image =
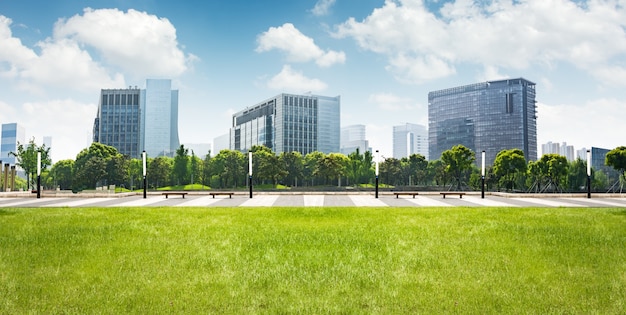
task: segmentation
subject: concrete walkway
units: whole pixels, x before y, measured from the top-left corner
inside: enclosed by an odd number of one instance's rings
[[[174,197],[166,198],[159,194],[149,194],[145,200],[141,194],[130,194],[123,196],[83,196],[79,194],[61,197],[42,196],[38,199],[31,195],[0,197],[0,208],[37,207],[140,207],[144,206],[159,207],[339,207],[343,206],[370,207],[612,207],[626,208],[626,195],[595,195],[590,199],[585,197],[568,194],[558,195],[551,194],[541,195],[487,195],[484,199],[478,194],[469,194],[459,198],[450,197],[443,199],[438,193],[421,194],[413,198],[409,196],[397,198],[389,194],[380,194],[378,199],[373,194],[357,193],[353,194],[315,193],[292,194],[286,193],[277,194],[267,193],[254,194],[252,198],[242,192],[233,196],[232,198],[219,196],[213,197],[201,194],[190,194],[183,198]]]

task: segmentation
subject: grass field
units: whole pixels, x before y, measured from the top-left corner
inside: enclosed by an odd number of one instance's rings
[[[0,314],[104,313],[109,314],[134,313],[149,314],[172,313],[238,314],[332,313],[351,314],[480,313],[503,314],[623,314],[626,309],[626,209],[516,208],[344,208],[74,208],[0,209]]]

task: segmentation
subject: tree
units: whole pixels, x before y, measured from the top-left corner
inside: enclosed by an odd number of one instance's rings
[[[212,159],[212,169],[215,171],[214,174],[219,177],[220,185],[222,188],[227,187],[237,187],[241,182],[241,184],[245,183],[247,168],[247,157],[242,153],[235,150],[223,150]]]
[[[558,154],[544,154],[539,161],[529,163],[528,167],[529,177],[535,181],[532,188],[539,192],[542,192],[551,187],[556,191],[560,190],[566,177],[569,165],[565,156],[562,156]],[[542,190],[541,185],[545,185]]]
[[[442,162],[446,165],[446,172],[451,175],[457,182],[457,190],[461,190],[461,184],[465,171],[471,170],[472,164],[475,160],[475,155],[473,151],[466,147],[462,145],[456,145],[450,149],[443,152],[441,158]]]
[[[426,175],[426,169],[428,165],[428,162],[424,156],[420,154],[411,154],[407,159],[407,172],[408,170],[407,176],[410,184],[415,185],[419,182],[424,182]]]
[[[402,168],[401,161],[395,158],[385,158],[379,165],[379,179],[384,183],[390,185],[402,185]]]
[[[586,186],[587,176],[586,166],[586,162],[579,158],[570,163],[568,168],[567,179],[567,186],[570,191],[577,191],[584,190]]]
[[[626,146],[620,146],[608,152],[605,157],[605,164],[612,167],[618,171],[626,181]]]
[[[56,186],[57,186],[62,190],[67,190],[72,188],[72,180],[73,176],[74,160],[69,159],[59,161],[53,165],[50,173]]]
[[[16,165],[23,169],[26,175],[26,180],[30,188],[31,187],[35,187],[36,183],[35,181],[36,177],[36,173],[38,168],[37,163],[37,152],[41,152],[41,170],[44,170],[52,164],[49,155],[50,148],[46,148],[45,144],[41,146],[37,146],[32,138],[26,147],[22,144],[18,142],[17,148],[17,152],[11,152],[8,154],[16,157]]]
[[[151,186],[155,188],[161,187],[167,185],[171,172],[173,165],[173,159],[168,157],[160,156],[155,158],[147,160],[147,176],[148,186]]]
[[[105,178],[108,185],[116,185],[120,186],[127,182],[129,178],[129,174],[130,160],[126,157],[121,154],[117,154],[106,161],[107,164],[106,169],[106,174]]]
[[[512,149],[508,150],[503,150],[498,153],[494,161],[493,169],[494,175],[498,177],[500,185],[505,187],[506,191],[513,190],[515,182],[519,174],[524,174],[527,170],[527,166],[523,151],[519,149]]]
[[[315,185],[321,180],[323,180],[323,177],[319,176],[317,170],[318,166],[325,157],[326,156],[323,152],[315,151],[307,154],[304,158],[304,175],[307,181],[310,180],[311,186]]]
[[[440,160],[433,160],[429,162],[427,168],[428,177],[431,182],[434,181],[435,185],[440,186],[446,186],[448,181],[448,175],[446,171],[446,165]]]
[[[202,183],[203,181],[203,162],[199,157],[195,155],[194,151],[192,150],[190,159],[189,168],[189,173],[191,177],[190,180],[191,184],[195,184]]]
[[[202,163],[202,185],[205,186],[210,185],[211,181],[211,178],[213,174],[213,171],[211,167],[211,159],[212,161],[211,151],[209,150]]]
[[[302,180],[304,167],[304,162],[301,153],[295,151],[290,152],[283,152],[279,155],[278,159],[282,169],[286,172],[283,177],[286,184],[294,187],[298,185],[298,177]]]
[[[98,182],[105,179],[107,172],[107,164],[110,159],[120,154],[115,147],[110,146],[97,142],[93,142],[89,147],[79,152],[74,163],[74,173],[73,190],[79,191],[88,188],[95,188]],[[95,165],[100,162],[103,165]]]
[[[178,185],[183,185],[189,182],[189,162],[188,149],[185,148],[184,145],[180,145],[180,147],[176,150],[176,154],[174,158],[174,162],[172,172],[174,183]]]

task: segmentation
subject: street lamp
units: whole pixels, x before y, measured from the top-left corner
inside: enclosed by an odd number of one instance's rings
[[[587,150],[587,198],[591,198],[591,151],[589,150]]]
[[[38,151],[37,154],[37,198],[40,198],[41,196],[41,151]]]
[[[252,152],[250,151],[248,152],[249,162],[249,197],[252,198],[253,198],[253,194],[252,175]]]
[[[379,180],[379,150],[376,150],[375,172],[375,198],[378,198]]]
[[[143,198],[145,199],[147,195],[147,180],[146,176],[147,172],[146,157],[146,152],[145,149],[142,153],[143,173]]]
[[[482,155],[481,177],[481,198],[484,199],[485,193],[485,150],[483,150],[481,155]]]

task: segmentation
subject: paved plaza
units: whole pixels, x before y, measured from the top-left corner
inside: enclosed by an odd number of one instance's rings
[[[160,194],[149,194],[145,200],[141,194],[131,194],[123,196],[108,196],[104,195],[84,197],[78,195],[35,198],[31,195],[0,197],[0,208],[37,207],[140,207],[144,206],[157,207],[343,207],[474,207],[626,207],[626,195],[601,195],[589,198],[573,195],[557,196],[553,195],[537,196],[529,196],[524,194],[503,196],[487,195],[483,200],[479,194],[469,194],[460,199],[457,195],[444,198],[437,194],[420,194],[414,198],[410,196],[402,196],[398,198],[389,194],[381,194],[377,199],[373,194],[255,194],[251,199],[248,194],[242,193],[236,194],[230,198],[226,196],[218,196],[214,197],[204,194],[196,194],[190,193],[184,199],[180,196],[171,196],[167,198]]]

